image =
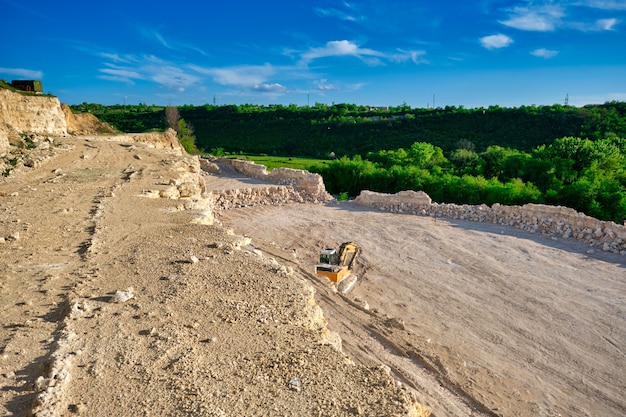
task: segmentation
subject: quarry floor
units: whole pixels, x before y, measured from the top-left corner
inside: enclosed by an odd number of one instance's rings
[[[431,407],[433,416],[626,416],[626,259],[571,241],[539,236],[499,226],[378,212],[346,203],[246,207],[215,213],[221,225],[194,224],[201,212],[184,200],[151,198],[194,169],[184,157],[140,145],[68,137],[53,157],[1,181],[0,187],[0,307],[0,410],[4,415],[89,416],[127,415],[260,416],[428,415],[411,398]],[[351,240],[364,248],[356,268],[360,282],[347,296],[337,294],[330,283],[312,274],[319,249]],[[205,176],[207,190],[262,185],[231,173]],[[336,350],[339,334],[343,352]]]
[[[577,241],[538,235],[498,225],[380,212],[346,202],[327,205],[258,206],[220,211],[218,218],[237,233],[250,237],[255,246],[308,275],[319,293],[317,297],[331,328],[342,335],[344,351],[364,364],[384,363],[394,370],[400,380],[416,390],[419,401],[432,407],[435,416],[499,415],[508,416],[573,416],[626,415],[626,258],[592,249]],[[320,248],[337,247],[347,240],[361,245],[363,251],[355,269],[360,278],[357,285],[346,297],[339,297],[325,279],[312,275]]]

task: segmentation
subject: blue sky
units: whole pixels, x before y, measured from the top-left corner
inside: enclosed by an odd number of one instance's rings
[[[577,106],[614,100],[626,101],[626,0],[486,0],[470,1],[336,0],[176,1],[112,0],[92,3],[83,1],[0,0],[2,12],[0,66],[0,79],[42,79],[45,92],[56,94],[63,103],[140,104],[176,105],[187,104],[280,104],[351,103],[379,106],[407,104],[414,107],[443,106],[477,107],[564,104],[567,95],[570,104]]]

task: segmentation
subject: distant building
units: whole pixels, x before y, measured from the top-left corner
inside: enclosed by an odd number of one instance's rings
[[[39,80],[11,80],[11,86],[19,90],[30,92],[39,93],[43,93],[42,82]]]

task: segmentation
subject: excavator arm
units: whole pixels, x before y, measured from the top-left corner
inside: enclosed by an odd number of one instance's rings
[[[352,242],[346,242],[341,245],[339,252],[340,260],[340,266],[346,266],[351,271],[356,260],[359,255],[361,250],[359,246]],[[347,259],[351,253],[350,260]]]

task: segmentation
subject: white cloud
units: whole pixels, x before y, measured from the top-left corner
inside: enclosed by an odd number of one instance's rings
[[[328,84],[328,83],[327,79],[321,79],[317,82],[316,88],[320,91],[332,91],[340,89],[336,86],[332,84]]]
[[[116,82],[122,82],[132,84],[137,80],[150,80],[168,89],[175,91],[183,91],[188,87],[200,82],[200,78],[195,75],[187,73],[180,67],[173,63],[161,59],[152,55],[136,57],[134,56],[126,56],[121,60],[117,54],[101,54],[105,57],[108,57],[117,63],[105,63],[106,68],[101,68],[99,78]],[[119,61],[126,65],[118,65]]]
[[[25,69],[21,68],[0,68],[0,74],[7,74],[15,76],[22,78],[31,79],[39,79],[43,78],[43,71]]]
[[[319,8],[315,8],[315,12],[318,16],[323,17],[329,17],[336,18],[341,20],[350,21],[355,21],[363,19],[361,17],[356,17],[348,12],[345,12],[337,9],[331,8],[323,8],[317,7]]]
[[[359,90],[366,84],[362,83],[345,84],[341,85],[332,83],[329,83],[327,79],[319,79],[315,84],[315,88],[319,94],[323,95],[328,92],[354,92]]]
[[[316,7],[314,10],[317,15],[321,17],[335,18],[341,20],[353,22],[357,22],[367,20],[364,16],[359,14],[359,8],[358,4],[344,1],[339,5],[339,8],[331,7],[326,8],[324,7]]]
[[[288,89],[284,86],[278,83],[267,84],[266,83],[262,84],[258,84],[253,86],[251,90],[264,93],[271,93],[275,94],[279,93],[281,94],[286,93]]]
[[[165,87],[177,91],[182,91],[192,85],[197,84],[201,81],[199,77],[187,73],[178,67],[169,65],[164,67],[156,66],[149,66],[145,69],[150,73],[150,77],[152,80]]]
[[[383,53],[371,49],[361,48],[353,42],[346,40],[341,40],[337,41],[328,41],[325,46],[312,48],[301,55],[302,61],[307,62],[320,58],[338,56],[353,56],[362,59],[369,57],[384,57]]]
[[[345,40],[339,40],[337,41],[329,41],[322,47],[314,47],[301,54],[301,62],[306,64],[316,59],[331,57],[351,56],[359,59],[369,66],[385,65],[384,61],[403,62],[410,60],[417,64],[427,62],[420,57],[425,54],[425,51],[407,51],[398,49],[398,53],[387,53],[368,48],[363,48],[351,41]]]
[[[487,49],[491,50],[492,49],[498,49],[506,47],[513,43],[513,39],[503,34],[492,35],[483,37],[479,39],[482,46]]]
[[[190,68],[202,74],[211,76],[215,82],[223,85],[252,86],[263,84],[272,76],[276,73],[276,69],[271,64],[266,64],[262,66],[247,65],[221,68],[205,68],[197,66],[190,66]]]
[[[108,60],[110,60],[116,63],[129,63],[136,62],[134,57],[132,56],[121,56],[118,54],[104,53],[100,53],[99,55],[104,58]]]
[[[577,22],[570,25],[573,29],[579,30],[585,32],[611,31],[615,30],[615,26],[619,23],[619,20],[614,18],[610,18],[608,19],[599,19],[592,23],[582,22]]]
[[[584,0],[579,2],[574,3],[574,5],[581,6],[585,6],[593,8],[596,8],[604,10],[626,10],[626,1],[622,0]]]
[[[177,51],[186,50],[190,50],[198,53],[204,56],[208,56],[203,50],[198,47],[194,45],[185,43],[170,39],[166,39],[161,33],[156,30],[149,28],[144,27],[140,27],[139,31],[144,37],[150,41],[156,41],[156,43],[162,46],[167,49]]]
[[[423,50],[411,50],[407,51],[399,49],[400,54],[393,56],[397,58],[395,60],[402,62],[409,59],[417,65],[422,64],[426,64],[430,62],[422,57],[427,53]]]
[[[154,32],[154,36],[160,44],[169,49],[173,49],[171,47],[167,42],[162,35],[157,32]]]
[[[601,30],[613,30],[614,26],[618,23],[618,20],[614,18],[610,18],[608,19],[600,19],[596,21],[596,27],[597,27]]]
[[[561,25],[561,20],[564,15],[563,8],[559,5],[545,5],[534,8],[524,7],[515,7],[509,11],[509,19],[502,21],[498,21],[503,25],[526,31],[553,31],[556,27]]]
[[[577,0],[573,1],[535,3],[530,3],[531,6],[521,6],[508,9],[508,19],[498,21],[503,25],[522,30],[544,32],[553,31],[559,28],[565,27],[586,32],[597,31],[612,31],[619,22],[617,18],[609,18],[599,19],[593,22],[589,21],[568,21],[565,17],[573,15],[565,10],[576,6],[581,7],[586,7],[604,10],[626,10],[626,1],[622,0]]]
[[[135,79],[143,79],[142,75],[136,71],[119,67],[116,68],[105,68],[98,70],[102,73],[108,75],[106,76],[114,77],[118,79],[124,79],[128,80]]]
[[[555,56],[559,53],[559,51],[546,49],[544,48],[540,48],[532,51],[531,52],[532,55],[537,57],[549,59]]]

